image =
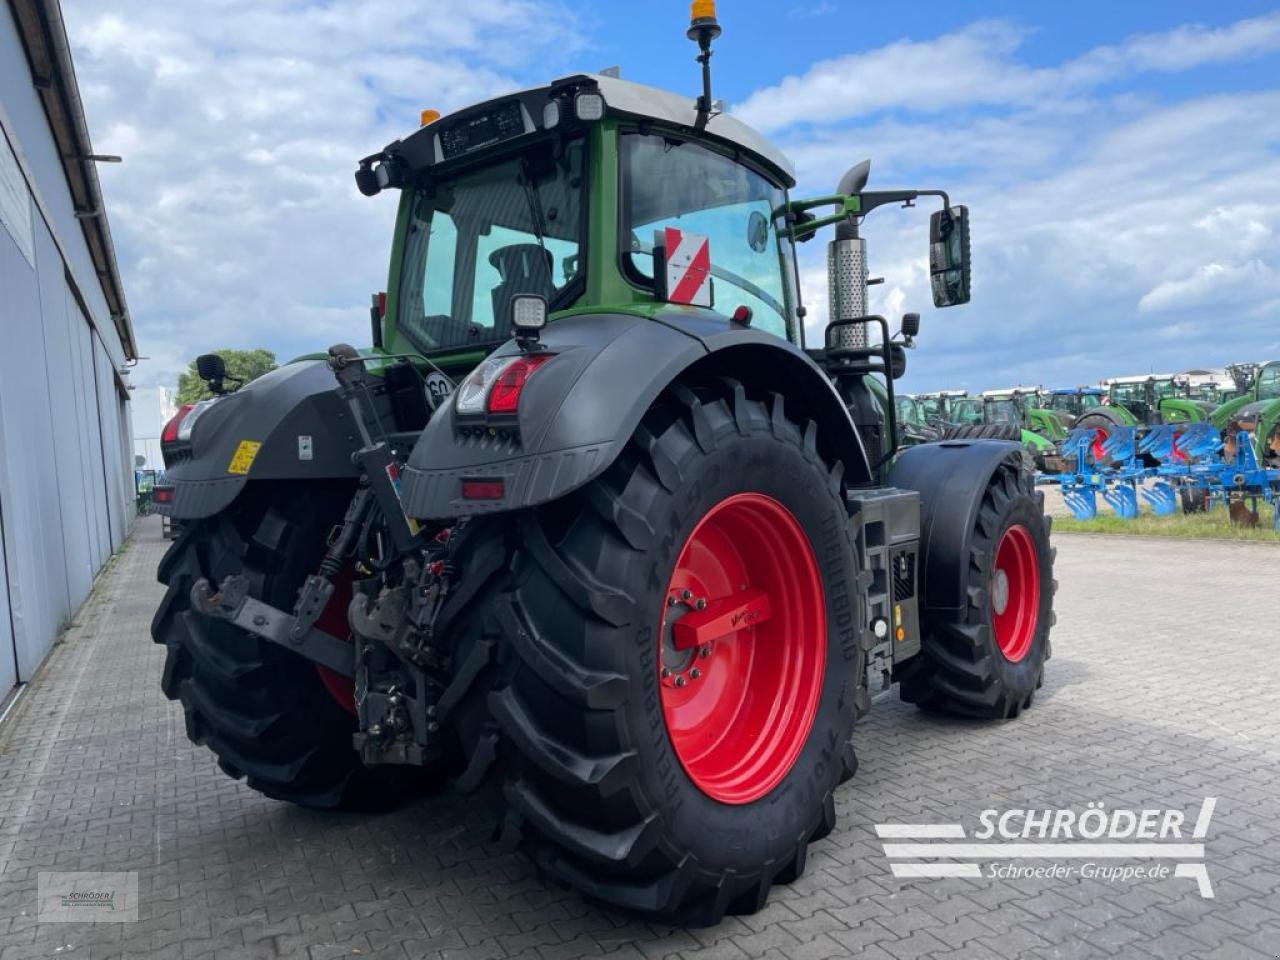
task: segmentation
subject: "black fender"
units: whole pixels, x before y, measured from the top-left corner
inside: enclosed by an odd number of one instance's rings
[[[169,453],[164,483],[174,485],[173,502],[156,504],[157,511],[183,520],[215,515],[229,505],[249,481],[298,479],[357,478],[351,455],[359,446],[358,433],[348,408],[337,391],[337,381],[325,362],[312,359],[282,366],[212,404],[193,425],[190,447]]]
[[[542,331],[541,346],[557,355],[530,378],[521,397],[517,422],[508,429],[482,431],[457,417],[453,402],[439,408],[416,443],[403,474],[402,498],[407,515],[436,520],[520,509],[554,501],[598,476],[614,462],[660,393],[681,378],[728,376],[742,380],[750,389],[780,393],[792,418],[816,420],[824,456],[845,461],[846,478],[863,483],[871,476],[863,447],[841,400],[824,372],[799,348],[769,333],[731,324],[727,318],[704,309],[671,307],[654,316],[614,313],[593,313],[560,318]],[[464,501],[460,487],[463,479],[503,480],[502,498]],[[496,350],[494,356],[517,355],[521,350],[513,341]]]
[[[906,449],[897,457],[888,480],[893,487],[917,491],[920,495],[921,527],[920,534],[921,610],[956,612],[967,605],[967,584],[971,539],[985,491],[998,467],[1010,459],[1022,465],[1022,447],[1015,441],[981,440],[953,440],[922,444]]]

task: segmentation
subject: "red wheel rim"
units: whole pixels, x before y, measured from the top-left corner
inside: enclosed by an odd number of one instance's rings
[[[1093,457],[1096,462],[1101,462],[1105,457],[1104,445],[1109,435],[1107,431],[1097,427],[1094,431],[1094,437],[1092,443],[1092,451]]]
[[[1029,530],[1022,524],[1014,524],[1004,531],[997,547],[989,592],[992,624],[998,648],[1003,656],[1011,662],[1021,661],[1027,654],[1035,637],[1040,597],[1040,576],[1035,545]]]
[[[671,743],[687,775],[704,794],[726,804],[747,804],[765,795],[785,777],[807,741],[821,696],[827,641],[824,591],[813,549],[798,521],[780,502],[761,494],[743,492],[720,501],[700,520],[681,549],[667,588],[659,634],[659,679],[664,717]]]
[[[331,635],[350,640],[351,632],[348,621],[348,610],[353,594],[353,581],[356,573],[350,565],[341,570],[333,577],[334,591],[324,609],[316,621],[315,626]],[[317,663],[315,669],[329,695],[345,710],[355,716],[354,683],[352,679]]]

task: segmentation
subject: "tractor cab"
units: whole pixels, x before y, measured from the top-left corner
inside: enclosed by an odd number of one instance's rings
[[[800,346],[802,338],[793,241],[785,214],[795,175],[787,158],[747,126],[720,112],[701,113],[696,102],[612,76],[582,74],[471,107],[445,117],[426,110],[420,130],[361,161],[355,179],[366,195],[397,187],[401,194],[384,314],[377,318],[376,340],[392,353],[419,354],[439,366],[469,368],[517,332],[517,313],[538,323],[593,309],[653,314],[664,304],[705,308]]]
[[[1042,406],[1059,414],[1068,422],[1101,405],[1103,392],[1099,388],[1089,387],[1051,389],[1040,394],[1039,401]]]
[[[865,242],[858,232],[864,217],[881,205],[913,206],[918,197],[939,196],[944,207],[931,216],[928,252],[935,307],[968,302],[968,213],[937,190],[866,191],[869,162],[853,166],[830,196],[793,201],[794,169],[780,150],[710,100],[708,66],[703,58],[705,93],[695,100],[602,74],[579,74],[444,116],[426,110],[420,130],[361,160],[355,177],[361,192],[402,191],[386,292],[373,316],[375,352],[403,358],[400,366],[458,387],[455,412],[473,435],[526,436],[526,428],[512,424],[519,391],[502,395],[513,406],[491,409],[492,385],[505,377],[524,383],[543,362],[517,358],[541,348],[551,356],[550,331],[569,319],[617,326],[627,318],[657,321],[710,344],[732,331],[784,342],[799,352],[806,348],[795,247],[826,225],[837,226],[828,250],[832,302],[825,343],[803,355],[830,377],[879,471],[898,446],[893,380],[902,375],[920,316],[908,313],[894,334],[884,318],[867,315]],[[442,391],[432,390],[431,411],[443,406]]]

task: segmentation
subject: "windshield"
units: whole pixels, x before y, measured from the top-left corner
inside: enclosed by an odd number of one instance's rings
[[[1258,375],[1258,400],[1271,400],[1280,399],[1280,363],[1268,366]]]
[[[708,237],[715,310],[731,315],[739,305],[752,310],[752,326],[798,342],[793,323],[795,286],[791,243],[773,219],[773,211],[785,203],[784,191],[746,166],[694,143],[674,141],[661,136],[629,134],[622,138],[623,218],[621,243],[626,271],[643,282],[652,281],[655,232],[668,226]]]
[[[923,425],[925,421],[920,406],[914,398],[899,396],[896,400],[896,411],[899,421],[910,424]]]
[[[536,146],[520,157],[430,183],[415,192],[405,240],[397,312],[398,327],[421,352],[491,344],[509,337],[512,299],[519,294],[542,294],[553,309],[564,307],[577,296],[584,265],[580,254],[585,182],[583,141],[571,141],[557,158],[550,143]]]
[[[1110,389],[1110,395],[1113,402],[1127,403],[1136,402],[1146,402],[1147,382],[1137,382],[1137,383],[1113,384]]]
[[[1019,423],[1021,418],[1017,403],[1013,398],[1004,398],[1002,399],[987,399],[985,408],[986,422],[991,423]]]
[[[1083,411],[1095,408],[1101,405],[1101,401],[1098,395],[1090,393],[1085,393],[1080,395],[1080,407]]]
[[[943,418],[943,406],[941,398],[928,398],[919,401],[920,408],[922,416],[926,418]]]
[[[982,402],[977,398],[965,398],[955,402],[949,419],[953,422],[961,425],[982,423]]]

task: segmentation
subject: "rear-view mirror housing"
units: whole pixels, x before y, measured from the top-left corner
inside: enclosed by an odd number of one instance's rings
[[[970,239],[967,206],[957,205],[935,212],[930,219],[930,254],[929,258],[932,293],[935,306],[941,308],[967,303],[970,299]]]

